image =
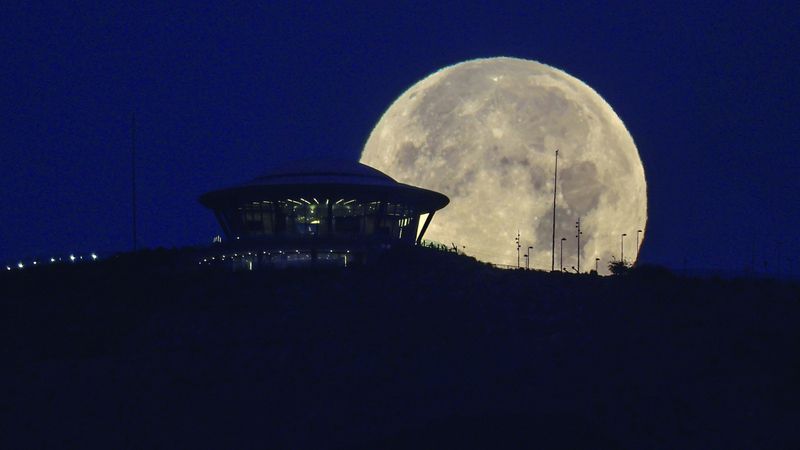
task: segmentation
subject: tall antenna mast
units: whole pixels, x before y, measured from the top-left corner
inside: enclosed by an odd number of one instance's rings
[[[554,271],[554,265],[555,243],[556,215],[556,206],[557,184],[557,179],[558,157],[559,150],[556,148],[555,155],[555,161],[554,184],[554,189],[553,212],[552,235],[551,263],[551,271]]]
[[[132,194],[132,200],[131,204],[132,210],[132,234],[133,252],[137,251],[137,201],[136,178],[136,124],[135,113],[132,114],[131,129],[131,172]]]

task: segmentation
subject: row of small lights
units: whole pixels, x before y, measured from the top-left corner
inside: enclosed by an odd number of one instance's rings
[[[355,199],[344,201],[346,199],[342,198],[333,203],[338,206],[340,203],[344,205],[348,205],[356,201]],[[250,203],[253,205],[266,204],[273,204],[273,201],[266,200],[260,202],[256,201]],[[286,199],[286,201],[298,205],[304,204],[294,199]],[[307,205],[312,205],[311,202],[303,198],[298,198]],[[313,199],[315,205],[321,205],[321,202],[315,198],[311,198]],[[330,203],[330,199],[325,199],[324,205],[328,205]]]
[[[22,261],[20,261],[13,267],[10,265],[5,265],[6,271],[11,271],[15,267],[20,270],[25,268],[26,264]],[[70,254],[68,258],[69,262],[73,263],[81,261],[84,261],[84,257],[80,255],[76,257],[74,254]],[[50,264],[65,262],[62,258],[51,257],[49,261]],[[46,261],[33,260],[31,266],[37,266],[42,265],[48,263]],[[97,254],[93,252],[88,256],[92,261],[96,261],[99,258]]]
[[[219,260],[223,261],[227,258],[243,258],[246,256],[258,256],[258,252],[248,252],[243,254],[235,253],[232,255],[221,255]],[[205,258],[201,261],[197,264],[209,263],[217,258],[213,256],[209,258]],[[271,256],[272,252],[263,251],[262,254],[263,255]],[[294,253],[296,254],[300,254],[300,250],[295,250]],[[284,254],[284,251],[278,251],[278,254]],[[334,253],[334,250],[329,250],[329,253]],[[346,252],[348,254],[351,252],[347,249]],[[286,254],[292,253],[291,251]]]

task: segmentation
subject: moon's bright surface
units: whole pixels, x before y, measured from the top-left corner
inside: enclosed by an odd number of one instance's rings
[[[489,263],[517,265],[517,230],[521,235],[520,266],[528,247],[532,245],[530,267],[550,270],[555,151],[559,150],[557,192],[555,266],[559,269],[561,241],[564,237],[563,256],[565,270],[577,265],[576,220],[581,219],[581,271],[594,270],[595,258],[600,258],[600,273],[607,273],[606,267],[611,258],[619,259],[624,246],[625,260],[635,260],[637,231],[645,229],[647,214],[646,185],[643,166],[633,139],[611,106],[589,86],[563,71],[535,61],[502,57],[472,60],[441,69],[413,85],[389,107],[371,133],[361,155],[361,160],[402,182],[442,192],[452,200],[447,207],[436,213],[424,239],[465,247],[466,253]]]

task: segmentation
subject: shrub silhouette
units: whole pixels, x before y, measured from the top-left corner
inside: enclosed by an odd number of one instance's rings
[[[628,273],[631,269],[631,264],[624,260],[612,260],[608,266],[609,271],[614,275],[624,275]]]

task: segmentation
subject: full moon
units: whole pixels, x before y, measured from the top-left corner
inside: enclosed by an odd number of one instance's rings
[[[598,266],[602,274],[611,260],[635,261],[644,233],[647,216],[646,184],[643,166],[633,139],[611,106],[589,86],[563,71],[535,61],[502,57],[466,61],[440,70],[419,81],[397,98],[373,129],[362,152],[361,160],[402,182],[442,192],[452,200],[448,206],[436,214],[424,238],[458,248],[480,260],[514,267],[523,265],[530,246],[530,268],[550,270],[553,257],[555,269],[575,270],[579,250],[582,273]],[[552,247],[554,186],[556,190],[555,252]],[[578,246],[576,222],[581,220],[580,250]],[[554,184],[556,149],[558,153],[557,187]],[[520,233],[519,251],[515,240]]]

